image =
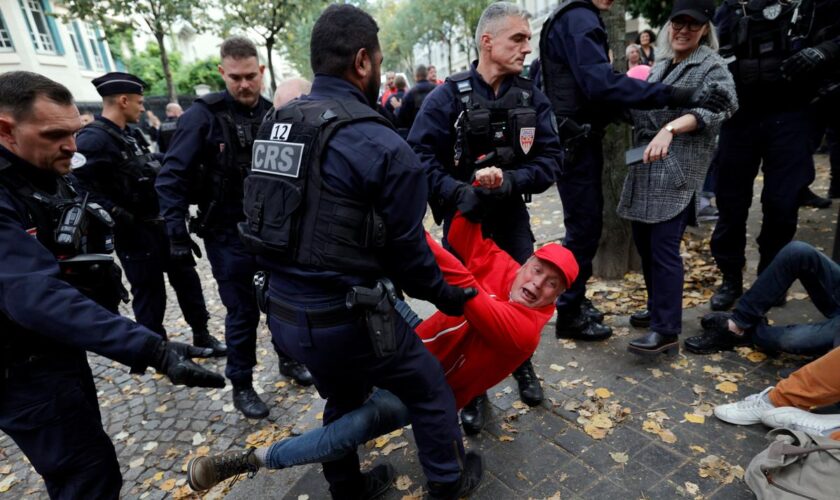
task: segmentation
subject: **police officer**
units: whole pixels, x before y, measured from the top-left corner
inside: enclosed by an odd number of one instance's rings
[[[66,178],[76,148],[74,138],[82,123],[69,91],[60,84],[32,72],[8,72],[0,75],[0,428],[15,441],[45,482],[50,498],[118,498],[122,481],[115,450],[102,425],[94,382],[85,351],[92,351],[132,367],[139,374],[149,365],[166,374],[176,385],[224,387],[224,378],[194,364],[189,357],[207,357],[211,351],[164,340],[150,330],[114,313],[117,305],[113,291],[120,287],[119,269],[110,256],[89,253],[110,251],[110,217],[101,207],[75,192]]]
[[[115,220],[115,246],[133,293],[132,305],[137,322],[167,338],[163,322],[166,307],[165,272],[174,290],[186,321],[192,329],[194,346],[213,348],[215,356],[225,356],[225,346],[210,335],[207,328],[208,314],[194,260],[173,262],[169,255],[169,243],[153,183],[160,164],[149,151],[145,140],[136,128],[129,129],[127,125],[137,123],[144,110],[143,99],[144,82],[135,76],[125,73],[109,73],[92,81],[103,98],[103,112],[95,120],[80,131],[77,138],[78,149],[87,161],[73,172],[81,187],[91,194],[91,198],[106,208]]]
[[[603,225],[603,198],[601,181],[603,166],[602,139],[606,125],[615,118],[622,107],[649,109],[670,106],[689,108],[704,107],[717,111],[723,109],[728,101],[725,93],[712,87],[676,88],[660,83],[649,83],[631,78],[614,70],[610,62],[607,33],[599,12],[609,10],[614,0],[564,0],[543,25],[540,42],[540,74],[544,91],[549,98],[555,112],[566,156],[558,181],[558,190],[563,205],[566,233],[565,244],[574,254],[580,266],[580,272],[576,281],[557,301],[556,336],[584,340],[603,340],[612,334],[612,329],[601,323],[604,315],[585,298],[585,284],[592,274],[592,260],[597,250]],[[635,319],[638,324],[650,324],[650,315],[645,311]]]
[[[323,421],[326,425],[363,404],[374,385],[392,392],[408,407],[421,462],[432,498],[459,498],[478,486],[482,469],[480,456],[464,453],[452,392],[446,383],[441,366],[393,308],[396,293],[386,277],[411,296],[431,301],[448,314],[460,313],[471,293],[447,285],[426,243],[422,223],[427,197],[427,179],[413,152],[374,108],[376,104],[382,58],[375,21],[366,12],[345,3],[327,7],[314,25],[311,36],[311,63],[315,76],[311,93],[287,104],[266,118],[253,149],[252,172],[245,182],[245,221],[239,225],[244,244],[261,255],[260,264],[270,272],[268,311],[273,341],[312,370],[319,393],[327,400]],[[322,465],[334,498],[372,498],[385,491],[393,481],[393,468],[383,464],[361,475],[358,455],[354,453]]]
[[[219,70],[226,84],[226,91],[206,95],[198,99],[181,117],[156,185],[160,197],[161,209],[172,244],[172,257],[191,260],[190,250],[195,244],[190,237],[187,224],[190,204],[198,204],[198,216],[191,221],[190,230],[203,239],[222,302],[226,308],[225,337],[228,348],[226,375],[232,382],[234,404],[247,418],[265,418],[270,411],[252,387],[252,371],[256,363],[256,338],[260,315],[252,282],[257,269],[254,256],[245,251],[236,233],[236,224],[243,219],[242,191],[244,179],[250,168],[252,143],[262,119],[271,108],[271,103],[260,95],[264,68],[259,62],[256,47],[246,38],[233,37],[222,42]],[[306,368],[277,350],[281,374],[293,378],[302,385],[309,385],[313,382]]]
[[[418,65],[415,70],[415,84],[405,95],[400,106],[396,112],[396,126],[400,129],[405,129],[406,133],[412,126],[417,115],[422,105],[426,98],[437,85],[429,80],[427,67],[423,65]]]
[[[408,140],[427,171],[431,188],[430,203],[437,219],[443,219],[445,235],[454,211],[459,208],[468,217],[477,218],[482,210],[487,210],[482,226],[485,236],[491,238],[517,261],[524,263],[534,251],[529,215],[524,198],[545,191],[555,182],[555,171],[563,158],[548,100],[530,81],[519,76],[530,48],[529,13],[513,3],[499,2],[490,5],[482,14],[475,35],[480,59],[467,71],[451,76],[428,96],[409,134]],[[539,405],[544,394],[529,359],[514,372],[522,401],[531,406]],[[460,415],[466,434],[478,434],[484,425],[488,406],[487,397],[483,394],[464,407]],[[504,169],[502,185],[491,193],[469,186],[475,170],[491,166]]]
[[[808,104],[815,96],[820,82],[819,73],[838,64],[838,20],[840,3],[836,0],[805,0],[794,2],[775,0],[760,0],[744,3],[727,0],[718,9],[714,18],[721,44],[720,54],[734,59],[729,66],[735,80],[741,106],[737,113],[722,126],[716,160],[720,166],[715,190],[719,216],[711,241],[712,253],[723,276],[723,282],[711,300],[712,310],[728,310],[742,293],[742,270],[745,264],[746,222],[752,196],[753,184],[760,165],[764,175],[764,185],[761,198],[763,215],[762,228],[757,238],[760,257],[757,272],[762,272],[781,248],[791,241],[796,231],[798,216],[798,195],[814,180],[814,164],[810,145]]]
[[[166,117],[156,128],[152,128],[153,132],[152,137],[157,143],[159,152],[163,154],[167,152],[173,136],[177,127],[177,120],[183,113],[182,107],[177,102],[171,102],[166,105],[165,111]]]

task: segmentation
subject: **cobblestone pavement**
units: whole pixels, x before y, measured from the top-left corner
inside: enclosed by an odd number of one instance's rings
[[[779,368],[803,361],[768,357],[747,351],[704,357],[687,354],[645,362],[625,352],[626,342],[638,332],[628,326],[626,316],[609,315],[617,334],[607,342],[593,345],[553,339],[553,321],[546,328],[534,361],[548,397],[542,406],[530,410],[519,403],[515,381],[509,378],[490,391],[494,416],[488,431],[467,440],[467,447],[483,451],[487,475],[475,498],[726,498],[751,498],[737,474],[765,444],[761,426],[737,427],[721,423],[709,414],[711,405],[746,396],[774,383]],[[97,355],[89,356],[97,384],[105,429],[114,441],[124,477],[123,498],[158,498],[190,496],[183,471],[189,457],[268,442],[318,426],[323,403],[312,388],[301,388],[280,376],[267,329],[260,327],[255,385],[272,410],[268,420],[246,420],[232,406],[229,385],[221,390],[175,388],[159,375],[128,375],[127,368]],[[279,471],[262,471],[253,479],[218,486],[205,495],[209,498],[324,498],[328,493],[318,465]],[[423,482],[410,431],[369,444],[362,456],[367,465],[388,459],[402,476],[387,498],[420,495]],[[0,498],[46,497],[42,481],[10,439],[0,433]],[[555,189],[532,202],[532,225],[538,243],[562,238],[562,213]],[[828,210],[802,209],[799,238],[830,250],[837,207]],[[214,335],[222,335],[224,314],[206,258],[199,264]],[[818,314],[795,287],[789,296],[789,304],[772,315],[776,321],[804,321]],[[191,334],[172,299],[165,321],[172,339],[188,342]],[[684,336],[700,330],[696,319],[706,311],[705,305],[686,310]],[[616,288],[616,283],[599,283],[606,299],[621,302],[631,295]],[[825,157],[819,155],[818,193],[827,187]],[[707,225],[693,232],[692,240],[700,241],[711,231]],[[224,360],[209,360],[205,364],[223,373]],[[708,254],[691,256],[691,262],[708,261]],[[428,305],[415,303],[422,316],[429,313]]]

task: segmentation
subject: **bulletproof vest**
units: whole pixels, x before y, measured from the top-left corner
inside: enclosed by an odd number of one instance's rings
[[[584,95],[576,81],[570,67],[563,61],[549,58],[548,40],[555,21],[571,9],[578,8],[587,8],[596,14],[602,27],[606,30],[598,9],[588,0],[564,0],[550,16],[544,24],[541,31],[540,46],[540,57],[542,88],[552,104],[553,109],[560,122],[564,118],[570,118],[580,124],[588,123],[605,124],[609,122],[608,114],[602,105],[591,101]],[[609,47],[605,39],[603,49],[605,55],[609,54]]]
[[[98,120],[90,123],[86,127],[99,129],[107,133],[114,141],[120,151],[121,161],[113,170],[115,186],[112,186],[119,195],[118,204],[138,218],[155,218],[159,216],[159,205],[155,187],[155,179],[161,167],[160,163],[148,149],[145,139],[137,132],[128,135],[120,133],[110,126]]]
[[[472,89],[469,70],[450,76],[446,81],[455,86],[461,108],[461,113],[455,125],[456,137],[454,164],[456,178],[466,181],[470,178],[474,170],[483,166],[495,166],[505,169],[515,168],[523,161],[528,158],[535,140],[537,120],[536,111],[533,104],[533,86],[531,80],[515,75],[511,86],[502,96],[495,100],[486,99]]]
[[[413,89],[412,92],[415,109],[418,112],[420,108],[425,99],[431,92],[436,87],[430,86],[425,89]]]
[[[238,225],[241,240],[249,251],[286,264],[306,266],[324,270],[357,273],[381,273],[376,253],[385,245],[385,226],[369,200],[348,198],[333,191],[322,179],[322,164],[326,147],[335,132],[343,127],[364,121],[373,121],[391,129],[391,124],[367,105],[355,100],[296,100],[269,114],[259,130],[253,149],[251,172],[244,182],[244,204],[245,220]]]
[[[800,2],[783,2],[776,0],[751,0],[745,3],[729,0],[728,5],[734,17],[732,29],[731,40],[727,40],[728,46],[722,47],[722,54],[735,57],[735,61],[729,65],[737,84],[748,86],[784,83],[780,68],[782,61],[801,49],[810,45],[808,41],[809,31],[814,19],[814,1],[804,0]]]
[[[253,143],[263,119],[261,115],[247,117],[235,112],[225,98],[225,92],[217,92],[200,97],[196,100],[206,104],[221,125],[224,145],[213,151],[208,151],[204,159],[201,186],[195,194],[195,199],[190,201],[199,204],[199,210],[205,213],[211,209],[210,203],[225,204],[229,201],[237,205],[242,198],[244,179],[249,175]]]
[[[158,131],[158,145],[161,152],[166,152],[166,151],[171,143],[172,138],[177,128],[177,119],[168,119],[162,122],[161,121]]]

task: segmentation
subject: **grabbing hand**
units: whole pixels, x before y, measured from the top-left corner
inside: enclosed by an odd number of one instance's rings
[[[457,189],[456,196],[456,207],[462,214],[466,218],[472,222],[480,222],[484,215],[485,210],[482,201],[477,194],[474,187],[464,184]]]
[[[477,170],[474,175],[477,187],[488,189],[496,189],[502,185],[504,175],[502,170],[497,167],[487,167]]]
[[[479,196],[484,197],[488,197],[498,199],[502,199],[510,197],[514,192],[514,183],[511,175],[507,172],[505,172],[495,167],[489,167],[493,169],[498,170],[500,179],[494,187],[489,188],[482,186],[478,191]]]
[[[654,138],[648,145],[645,150],[643,156],[643,162],[646,164],[663,159],[668,155],[670,145],[673,139],[673,133],[668,131],[663,128],[657,134]]]
[[[472,287],[468,288],[460,288],[447,285],[446,291],[435,305],[444,314],[450,316],[460,316],[464,314],[464,305],[478,294],[477,289]]]
[[[833,59],[840,55],[840,45],[831,41],[827,41],[812,47],[808,47],[800,51],[783,61],[780,68],[784,78],[788,80],[794,80],[804,75],[806,75],[816,70],[828,61]]]
[[[669,101],[669,105],[687,108],[704,108],[714,113],[719,113],[725,111],[730,104],[730,97],[726,91],[716,83],[690,88],[675,88]]]
[[[188,263],[194,266],[196,261],[192,258],[194,253],[197,258],[202,258],[202,253],[198,244],[191,238],[188,236],[182,239],[171,239],[170,244],[170,259],[174,261]]]
[[[163,341],[159,346],[150,365],[166,375],[174,385],[184,385],[188,387],[198,387],[221,388],[225,386],[225,381],[223,376],[200,366],[193,362],[191,358],[207,358],[213,356],[213,348],[198,348],[184,343]]]

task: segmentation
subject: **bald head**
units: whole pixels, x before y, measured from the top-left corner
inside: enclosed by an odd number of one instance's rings
[[[303,95],[308,94],[311,90],[312,84],[308,80],[301,78],[291,78],[281,82],[277,87],[273,101],[274,108],[278,109],[293,100]]]
[[[183,110],[179,103],[168,103],[165,109],[166,116],[172,118],[178,118],[183,114]]]

